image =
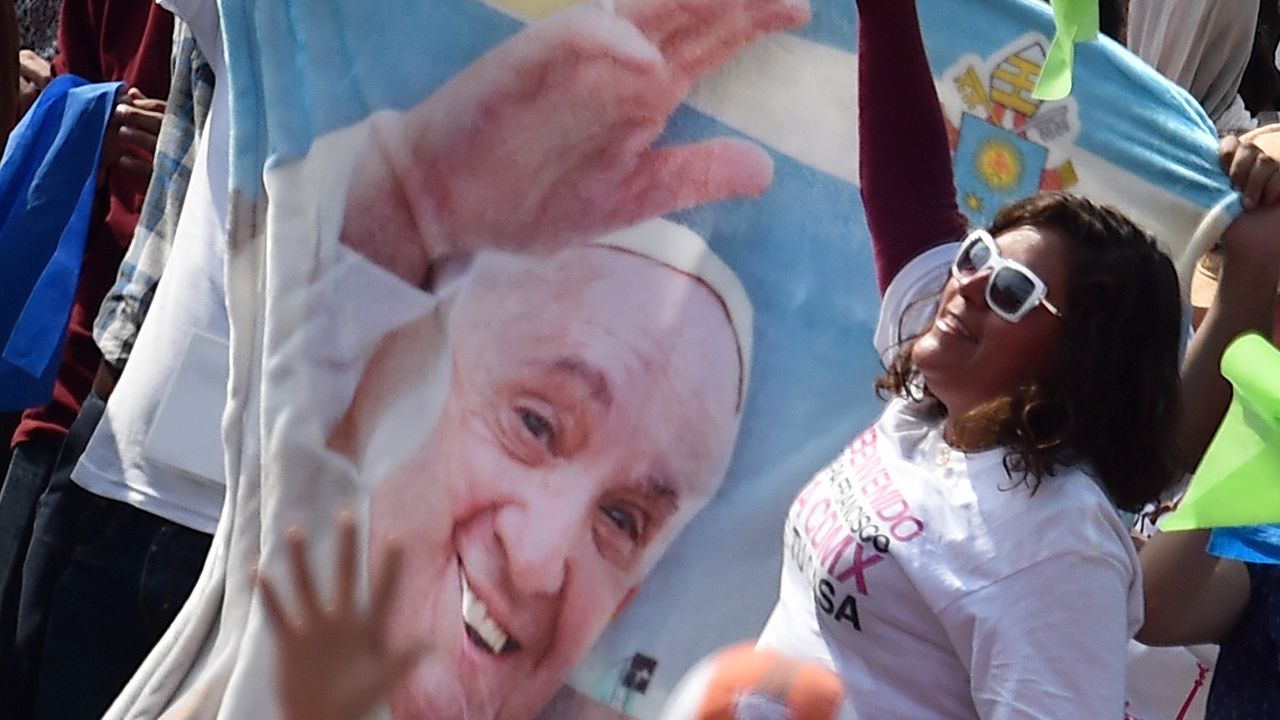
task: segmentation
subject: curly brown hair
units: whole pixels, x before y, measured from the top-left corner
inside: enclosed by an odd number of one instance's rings
[[[1095,474],[1118,507],[1135,512],[1175,481],[1181,469],[1174,441],[1179,415],[1179,363],[1182,323],[1179,283],[1174,266],[1150,236],[1119,211],[1070,193],[1043,193],[1010,205],[999,213],[990,231],[995,236],[1019,226],[1053,229],[1067,241],[1071,258],[1063,327],[1048,376],[988,402],[965,416],[955,440],[961,446],[976,437],[1006,447],[1005,467],[1015,486],[1026,484],[1033,492],[1061,466],[1083,463]],[[942,418],[947,410],[929,390],[911,355],[914,337],[902,343],[895,358],[875,385],[879,393],[903,396],[922,402]]]

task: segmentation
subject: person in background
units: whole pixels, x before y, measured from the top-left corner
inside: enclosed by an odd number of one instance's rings
[[[191,588],[208,546],[207,533],[165,523],[162,519],[81,488],[66,475],[82,456],[68,446],[59,467],[40,505],[29,550],[23,568],[15,665],[5,682],[16,702],[33,706],[37,717],[97,717],[104,709],[167,626]],[[95,384],[72,428],[78,436],[90,437],[98,425],[117,376],[130,358],[173,246],[201,133],[211,106],[215,74],[186,22],[175,21],[172,80],[155,155],[155,167],[132,243],[94,324],[94,339],[103,356]],[[58,691],[72,674],[81,692],[71,696]],[[121,605],[107,609],[108,599],[117,599]]]
[[[19,47],[30,52],[34,56],[44,60],[46,72],[48,71],[48,62],[54,59],[57,48],[60,10],[63,3],[59,0],[13,0],[17,17],[19,41]],[[39,67],[32,64],[33,69]]]
[[[0,19],[4,40],[0,45],[0,57],[17,57],[17,63],[0,69],[0,81],[4,90],[0,105],[0,124],[5,130],[0,136],[0,149],[6,145],[9,132],[52,78],[52,69],[49,62],[55,54],[58,23],[57,19],[60,3],[55,0],[7,0],[0,7]],[[0,411],[0,438],[7,439],[12,437],[21,419],[21,411]],[[0,444],[0,468],[8,468],[12,458],[12,449],[6,441]],[[0,617],[0,625],[4,624],[4,619]]]
[[[98,191],[94,201],[83,262],[51,403],[27,410],[12,437],[13,454],[0,494],[0,648],[8,650],[21,634],[18,609],[22,570],[38,501],[56,470],[68,474],[87,438],[87,434],[68,433],[100,365],[100,355],[92,336],[92,323],[134,232],[151,171],[151,162],[166,103],[158,98],[168,94],[173,26],[170,12],[147,0],[108,2],[104,0],[68,0],[62,4],[58,33],[58,52],[52,64],[53,74],[75,74],[93,82],[121,81],[129,88],[118,100],[104,143]],[[18,682],[12,692],[0,687],[4,699],[0,717],[25,717],[27,682]],[[17,650],[3,653],[5,683],[32,666],[32,658]],[[64,463],[57,465],[65,440],[67,449]]]
[[[1127,33],[1129,6],[1129,0],[1100,0],[1099,5],[1099,18],[1100,32],[1123,44]]]
[[[1253,49],[1260,0],[1129,0],[1126,46],[1162,74],[1187,90],[1202,106],[1221,134],[1246,131],[1257,126],[1239,94],[1239,88]]]
[[[1220,644],[1220,650],[1206,708],[1206,720],[1280,717],[1280,564],[1280,525],[1218,531],[1202,530],[1158,533],[1140,551],[1147,617],[1137,639],[1150,645]],[[1276,301],[1272,291],[1280,277],[1280,244],[1272,234],[1248,243],[1224,242],[1211,276],[1202,263],[1194,282],[1192,299],[1201,320],[1192,346],[1228,341],[1250,330],[1278,339]],[[1280,203],[1280,126],[1270,125],[1239,137],[1224,138],[1220,146],[1223,165],[1238,187],[1244,187],[1248,204],[1261,207]],[[1203,377],[1194,409],[1201,419],[1197,433],[1186,437],[1186,449],[1198,457],[1205,449],[1231,398],[1230,385],[1217,373],[1217,365],[1199,364],[1193,353],[1187,367]],[[1220,555],[1227,536],[1252,547],[1258,561],[1248,562]]]
[[[92,322],[131,239],[150,174],[150,160],[163,115],[164,101],[152,99],[168,94],[172,15],[147,0],[113,3],[102,0],[70,0],[63,5],[59,29],[59,51],[52,64],[55,74],[73,73],[93,82],[123,81],[130,91],[118,104],[104,152],[102,184],[96,202],[61,366],[50,405],[27,410],[11,441],[15,452],[5,482],[43,487],[69,427],[92,383],[100,358],[92,339]]]
[[[20,101],[19,87],[22,80],[18,65],[5,65],[0,70],[0,133],[0,148],[6,144],[10,132],[22,113],[19,109]],[[13,0],[5,0],[0,6],[0,57],[13,56],[20,53],[19,48],[22,41],[20,30],[20,18],[16,15]],[[6,411],[0,413],[0,438],[11,437],[21,417],[20,412]],[[0,467],[7,468],[11,459],[12,449],[5,444],[0,444]]]
[[[1273,0],[1260,1],[1252,52],[1245,69],[1239,91],[1246,108],[1257,120],[1260,126],[1280,121],[1280,71],[1276,63],[1276,53],[1280,35],[1280,4]]]
[[[16,8],[19,47],[17,51],[19,82],[19,100],[17,108],[17,117],[24,115],[47,84],[52,80],[54,73],[52,62],[56,56],[61,3],[57,0],[16,0],[14,4]]]

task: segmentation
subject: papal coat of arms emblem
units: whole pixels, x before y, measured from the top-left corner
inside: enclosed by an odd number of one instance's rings
[[[954,162],[959,206],[974,226],[989,226],[1000,208],[1039,190],[1068,189],[1078,181],[1069,154],[1080,125],[1073,99],[1047,102],[1034,99],[1031,94],[1040,73],[1050,41],[1032,32],[984,60],[967,54],[944,73],[939,91],[946,111]]]

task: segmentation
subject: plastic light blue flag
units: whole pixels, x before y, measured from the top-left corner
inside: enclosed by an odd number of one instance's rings
[[[50,397],[83,258],[103,140],[121,83],[91,84],[75,75],[55,78],[13,132],[0,169],[0,311],[0,409],[18,409],[44,404]]]
[[[1262,525],[1258,526],[1214,529],[1208,551],[1215,555],[1251,563],[1280,565],[1280,525]]]

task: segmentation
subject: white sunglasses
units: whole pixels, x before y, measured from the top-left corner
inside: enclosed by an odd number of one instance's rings
[[[958,280],[969,278],[989,269],[990,273],[985,290],[986,301],[991,310],[999,317],[1010,323],[1018,322],[1037,306],[1042,306],[1055,317],[1062,318],[1061,312],[1046,299],[1047,291],[1045,283],[1032,271],[1020,263],[1001,257],[997,246],[990,233],[981,228],[971,232],[962,243],[951,268],[952,276]]]

